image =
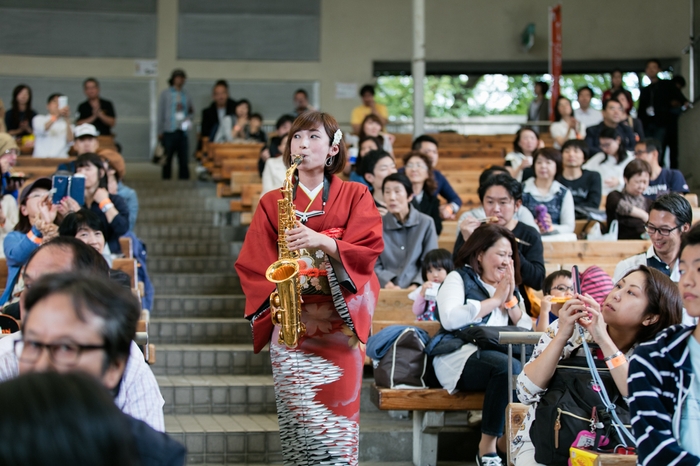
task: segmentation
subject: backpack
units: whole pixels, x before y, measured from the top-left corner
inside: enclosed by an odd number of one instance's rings
[[[426,345],[415,327],[406,327],[390,345],[388,349],[378,362],[374,359],[374,375],[377,386],[392,388],[426,388],[425,378],[427,365],[427,355],[424,351]]]

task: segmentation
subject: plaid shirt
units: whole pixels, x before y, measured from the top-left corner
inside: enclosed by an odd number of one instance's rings
[[[135,418],[145,422],[154,429],[160,432],[164,432],[164,417],[163,412],[164,400],[161,394],[155,377],[145,361],[143,354],[136,343],[132,341],[129,358],[119,386],[119,391],[115,398],[115,404],[125,413]],[[17,332],[0,340],[0,382],[12,379],[19,375],[18,360],[14,352],[14,342],[22,338],[21,332]]]

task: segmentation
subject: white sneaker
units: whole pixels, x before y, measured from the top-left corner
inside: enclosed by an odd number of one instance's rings
[[[501,458],[497,456],[487,456],[479,457],[477,453],[476,460],[478,466],[503,466]]]

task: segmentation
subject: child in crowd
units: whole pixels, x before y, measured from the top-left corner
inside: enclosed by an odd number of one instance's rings
[[[553,298],[569,298],[573,296],[573,287],[572,276],[570,272],[566,270],[558,270],[548,275],[543,282],[543,292],[544,296],[541,302],[540,313],[536,325],[535,331],[544,332],[551,323],[558,318],[558,312],[561,306],[552,302]]]
[[[434,249],[426,254],[422,262],[422,277],[424,281],[423,285],[409,294],[409,298],[414,300],[412,311],[417,317],[417,321],[436,321],[435,314],[437,291],[440,285],[445,279],[448,273],[454,269],[451,253],[444,249]]]
[[[266,134],[262,129],[263,116],[258,113],[254,113],[250,116],[247,139],[263,143],[267,143],[267,138]]]

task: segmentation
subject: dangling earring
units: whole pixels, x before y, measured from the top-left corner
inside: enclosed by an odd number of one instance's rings
[[[331,167],[334,161],[334,156],[331,156],[327,158],[325,164],[327,167]]]

